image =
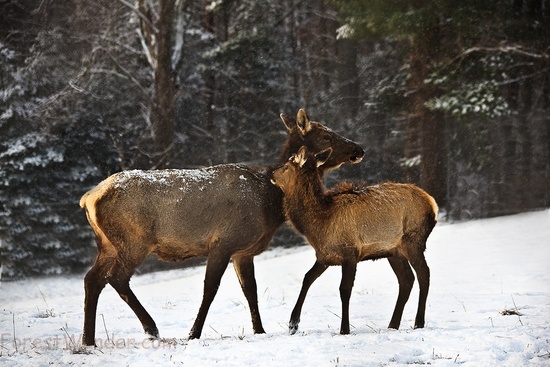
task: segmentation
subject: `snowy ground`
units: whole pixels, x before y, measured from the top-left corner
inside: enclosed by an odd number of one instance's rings
[[[233,269],[229,267],[209,313],[201,340],[185,340],[198,309],[202,292],[203,267],[137,276],[132,281],[134,291],[156,321],[164,341],[150,341],[143,335],[139,321],[110,287],[103,292],[99,302],[97,335],[99,347],[77,352],[83,320],[83,277],[42,279],[0,284],[0,366],[87,365],[125,365],[252,366],[393,366],[414,365],[455,366],[550,366],[550,210],[511,216],[453,224],[438,224],[428,241],[427,260],[431,269],[432,281],[426,314],[427,324],[425,329],[412,330],[416,308],[418,289],[416,285],[406,308],[400,331],[386,329],[397,294],[397,283],[387,261],[363,262],[359,266],[350,308],[352,335],[339,336],[340,303],[338,293],[340,268],[330,268],[312,287],[304,307],[299,333],[289,336],[286,326],[304,274],[314,262],[314,251],[307,246],[296,249],[268,251],[255,260],[262,318],[267,335],[252,334],[249,313]]]

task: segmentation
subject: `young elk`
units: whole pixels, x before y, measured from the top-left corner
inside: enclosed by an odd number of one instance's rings
[[[296,230],[301,233],[315,250],[317,259],[313,267],[305,275],[299,297],[291,315],[289,326],[291,335],[297,331],[302,307],[309,287],[330,265],[342,265],[342,276],[340,290],[342,309],[341,334],[349,334],[349,301],[355,277],[357,262],[365,260],[372,260],[387,257],[398,279],[399,285],[399,296],[388,328],[399,328],[404,307],[415,281],[409,262],[417,273],[420,289],[420,295],[414,328],[423,328],[425,321],[425,306],[428,293],[430,273],[424,255],[427,239],[436,223],[438,208],[434,199],[424,191],[414,185],[389,183],[372,186],[343,183],[329,191],[324,191],[321,175],[323,167],[333,152],[330,148],[315,155],[307,154],[307,147],[302,147],[289,161],[273,172],[272,182],[284,191],[284,211]]]
[[[85,295],[83,345],[95,345],[96,314],[99,295],[108,282],[138,317],[146,333],[153,337],[158,337],[158,329],[153,319],[140,303],[130,288],[129,282],[136,269],[152,252],[164,261],[181,261],[188,258],[202,256],[207,258],[203,297],[197,317],[190,331],[189,338],[199,338],[210,306],[216,294],[222,276],[231,258],[248,303],[255,333],[264,333],[259,312],[253,258],[266,249],[275,231],[284,221],[282,206],[282,191],[270,184],[269,167],[254,167],[241,164],[225,164],[197,170],[124,171],[110,176],[82,197],[80,203],[96,236],[98,251],[97,259],[85,277]],[[296,119],[280,115],[289,133],[281,159],[286,160],[304,144],[315,153],[330,147],[334,153],[324,165],[325,170],[337,167],[346,162],[359,163],[364,153],[361,147],[317,122],[310,121],[305,111],[300,109]]]

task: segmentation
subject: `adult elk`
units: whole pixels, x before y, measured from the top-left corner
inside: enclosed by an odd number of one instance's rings
[[[210,306],[218,289],[222,276],[231,258],[250,309],[254,333],[264,333],[259,312],[253,258],[266,249],[275,231],[285,220],[282,208],[282,192],[270,183],[269,173],[272,168],[249,166],[242,164],[225,164],[197,170],[172,170],[126,171],[111,175],[82,197],[80,203],[96,236],[98,251],[97,259],[85,277],[85,295],[83,345],[94,345],[98,297],[108,282],[136,314],[146,333],[153,337],[158,337],[158,330],[154,321],[130,289],[129,282],[136,269],[151,252],[166,261],[179,261],[192,257],[203,256],[207,258],[203,297],[198,314],[189,334],[189,338],[199,338]],[[346,162],[359,163],[364,154],[360,146],[332,131],[320,123],[311,121],[304,110],[299,110],[296,119],[280,114],[289,134],[280,161],[285,161],[303,145],[316,152],[331,147],[334,153],[324,166],[325,170],[337,167]]]
[[[365,260],[372,260],[387,257],[398,279],[399,285],[399,296],[388,328],[399,328],[404,307],[409,297],[414,281],[411,264],[417,275],[420,288],[419,304],[414,328],[423,328],[425,323],[425,306],[428,293],[430,272],[424,256],[426,241],[436,223],[438,208],[434,199],[424,191],[414,185],[389,183],[372,186],[343,183],[328,191],[324,190],[321,176],[324,164],[328,162],[332,152],[330,148],[315,155],[308,154],[306,147],[302,147],[289,161],[273,172],[272,182],[284,191],[284,211],[296,230],[304,235],[316,252],[316,261],[313,267],[306,273],[298,299],[290,317],[289,328],[291,335],[297,331],[302,307],[309,287],[330,265],[342,265],[340,292],[342,307],[341,334],[349,334],[349,301],[355,277],[357,262]]]

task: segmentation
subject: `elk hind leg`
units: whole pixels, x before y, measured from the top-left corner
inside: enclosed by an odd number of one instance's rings
[[[411,268],[407,259],[397,254],[388,258],[388,260],[397,278],[399,286],[399,291],[398,296],[393,314],[389,324],[388,328],[399,329],[405,305],[409,298],[414,282],[415,278]]]
[[[83,345],[91,346],[95,345],[95,336],[96,318],[99,295],[107,283],[107,275],[114,263],[115,259],[114,257],[104,257],[100,253],[91,269],[87,273],[84,280],[85,295],[84,308],[84,325],[82,339]]]
[[[411,255],[409,260],[416,273],[419,285],[420,290],[419,295],[419,301],[418,308],[416,316],[414,328],[423,328],[425,325],[425,311],[428,293],[429,289],[430,277],[430,270],[426,262],[423,252],[419,251]]]
[[[145,259],[140,259],[137,261],[128,263],[128,258],[126,257],[124,262],[117,260],[108,280],[109,284],[116,290],[119,295],[129,306],[138,318],[140,321],[146,334],[147,334],[154,338],[158,338],[159,334],[156,324],[152,318],[139,301],[131,289],[129,284],[131,276],[134,274],[135,268]]]

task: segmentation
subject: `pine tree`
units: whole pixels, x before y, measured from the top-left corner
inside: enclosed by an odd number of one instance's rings
[[[352,0],[336,1],[347,21],[347,35],[371,38],[389,37],[408,45],[408,79],[403,91],[407,101],[408,115],[404,125],[405,137],[403,164],[409,179],[417,181],[437,198],[442,207],[455,190],[446,184],[455,184],[457,164],[462,167],[487,167],[490,157],[499,160],[491,150],[491,134],[498,140],[490,130],[498,131],[499,121],[505,121],[516,114],[529,115],[513,106],[515,97],[510,96],[510,90],[516,90],[520,81],[535,80],[538,70],[547,70],[548,21],[549,17],[548,3],[523,0],[497,1],[459,1],[431,0],[405,1]],[[522,141],[531,141],[533,137],[527,132],[529,128],[524,125]],[[503,150],[513,157],[514,147]],[[548,94],[544,92],[540,100],[545,100]],[[530,63],[536,65],[533,69],[525,66]],[[465,149],[474,142],[474,149]],[[469,207],[482,205],[470,202]],[[461,174],[473,174],[470,169]],[[511,187],[522,187],[519,182]],[[526,145],[524,151],[531,149]],[[509,163],[506,169],[513,167]]]

